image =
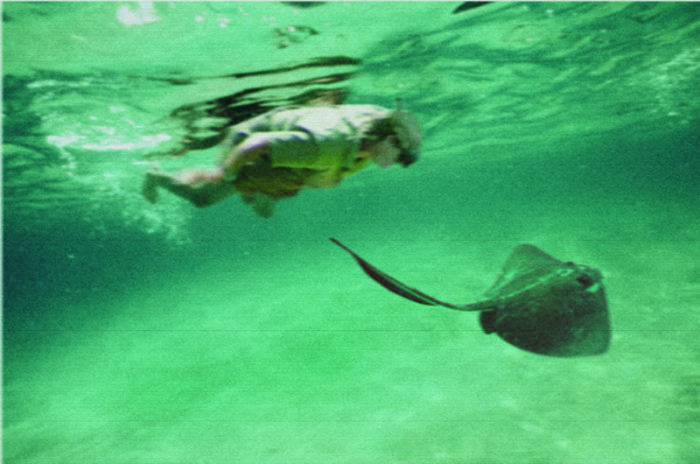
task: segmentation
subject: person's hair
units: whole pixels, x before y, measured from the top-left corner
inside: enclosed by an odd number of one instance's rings
[[[380,141],[387,137],[391,135],[396,135],[396,133],[391,116],[387,117],[388,118],[377,119],[372,122],[368,130],[364,134],[365,138],[374,141]]]

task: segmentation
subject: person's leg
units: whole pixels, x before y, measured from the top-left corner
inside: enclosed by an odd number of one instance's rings
[[[235,187],[228,182],[221,180],[221,170],[201,171],[191,170],[180,173],[171,174],[157,170],[153,170],[147,173],[142,188],[142,194],[150,203],[156,203],[158,198],[157,188],[161,187],[189,201],[197,207],[205,207],[219,202],[236,193]]]

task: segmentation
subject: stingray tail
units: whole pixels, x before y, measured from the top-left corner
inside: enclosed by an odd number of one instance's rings
[[[331,237],[330,240],[350,254],[356,261],[368,276],[388,290],[411,301],[426,305],[439,305],[453,309],[462,310],[473,310],[470,305],[458,306],[438,300],[414,288],[408,286],[378,269],[366,261],[343,244]]]

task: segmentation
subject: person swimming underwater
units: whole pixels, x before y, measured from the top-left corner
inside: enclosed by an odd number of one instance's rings
[[[397,164],[407,167],[418,159],[421,136],[418,123],[412,115],[400,109],[392,110],[372,105],[335,105],[316,107],[288,106],[278,108],[230,127],[222,145],[223,156],[213,169],[189,169],[176,173],[168,173],[155,168],[147,172],[142,188],[142,194],[151,203],[157,202],[159,186],[189,201],[197,207],[206,207],[220,202],[237,193],[262,217],[271,217],[277,200],[297,195],[300,190],[311,188],[332,188],[348,176],[363,169],[373,161],[382,168]]]

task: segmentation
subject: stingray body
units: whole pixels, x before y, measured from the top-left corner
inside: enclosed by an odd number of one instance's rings
[[[598,270],[585,265],[559,261],[533,245],[525,244],[517,246],[506,261],[501,275],[493,286],[477,302],[461,305],[457,305],[441,301],[406,285],[376,268],[335,239],[330,239],[349,253],[371,278],[387,289],[409,300],[426,305],[438,305],[462,311],[480,311],[480,325],[487,334],[496,333],[505,341],[521,349],[538,354],[561,357],[587,356],[604,353],[609,348],[610,330],[606,299],[602,282],[602,275]]]

